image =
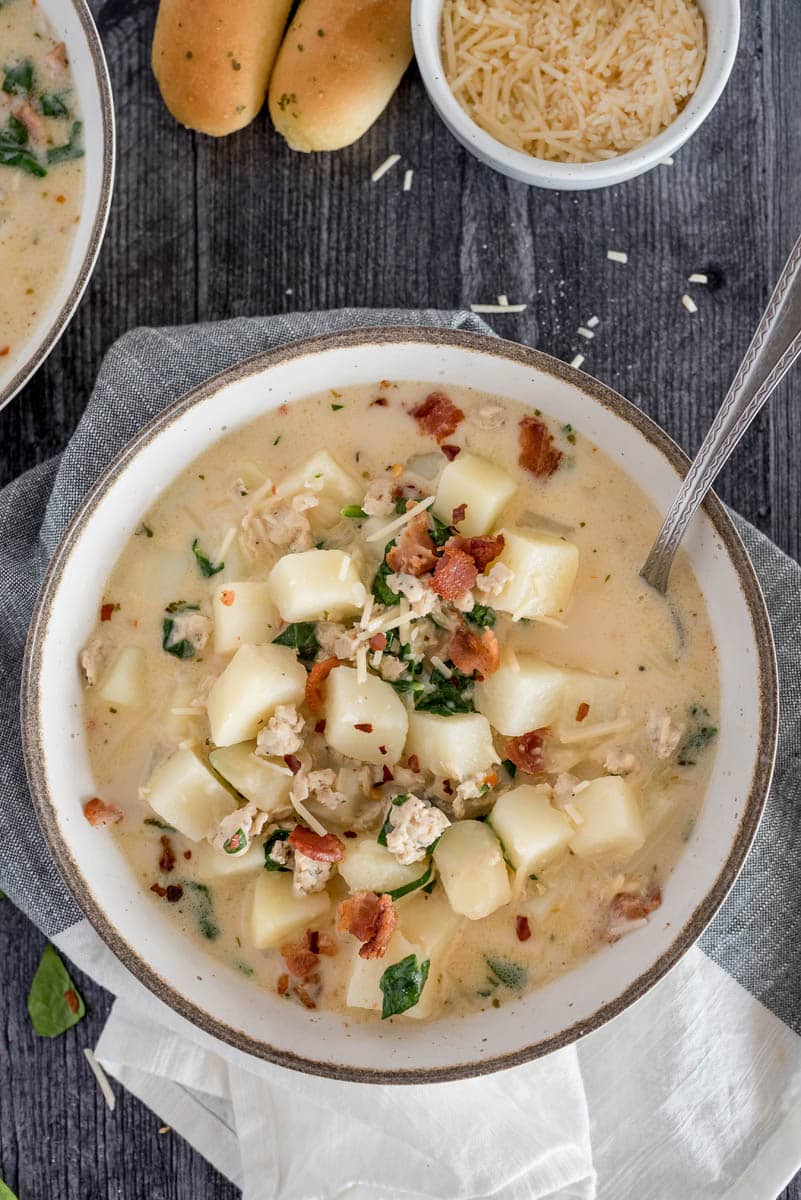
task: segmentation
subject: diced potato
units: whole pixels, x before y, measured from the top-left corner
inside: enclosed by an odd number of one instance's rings
[[[217,653],[232,653],[245,644],[262,644],[271,642],[281,627],[281,620],[272,598],[269,584],[265,581],[233,581],[223,583],[216,587],[212,599],[212,612],[214,623],[214,646]]]
[[[247,800],[257,804],[259,809],[275,817],[291,811],[290,794],[293,776],[283,762],[276,763],[255,754],[255,740],[229,746],[216,748],[209,755],[210,764],[229,784]]]
[[[457,821],[444,831],[433,853],[433,857],[449,902],[454,911],[473,920],[480,920],[509,902],[511,898],[510,882],[499,841],[492,830],[486,823],[474,820]]]
[[[642,847],[645,839],[645,832],[636,793],[630,784],[620,777],[606,776],[592,781],[574,797],[571,803],[583,820],[570,840],[570,847],[576,855],[587,858],[601,857],[623,862]]]
[[[293,890],[292,874],[284,872],[272,872],[264,870],[257,880],[252,897],[250,919],[251,940],[256,949],[266,949],[278,946],[306,930],[329,911],[331,900],[326,890],[299,897]]]
[[[345,855],[339,866],[339,872],[352,892],[363,891],[390,892],[413,882],[422,876],[427,868],[425,862],[417,862],[406,865],[399,863],[387,848],[377,842],[373,834],[346,842]]]
[[[224,787],[195,752],[188,748],[177,751],[154,771],[147,785],[147,800],[154,812],[164,821],[193,841],[200,841],[213,831],[222,819],[237,808],[237,800],[231,792]]]
[[[489,533],[501,512],[516,490],[517,485],[510,475],[494,463],[473,454],[464,451],[443,469],[439,481],[435,500],[432,510],[436,516],[447,524],[452,524],[452,511],[463,503],[467,505],[465,517],[456,524],[457,531],[465,536],[476,536]]]
[[[528,654],[507,653],[503,656],[499,670],[476,685],[474,700],[476,709],[485,716],[496,730],[505,736],[514,737],[552,724],[559,712],[564,685],[564,676],[562,671]]]
[[[430,894],[420,890],[399,901],[397,907],[400,930],[409,941],[419,946],[425,957],[431,960],[433,970],[435,965],[441,968],[454,946],[455,936],[464,918],[452,909],[442,887],[437,887]]]
[[[564,813],[553,807],[550,801],[550,788],[546,785],[522,785],[501,795],[493,807],[489,820],[502,845],[510,862],[516,870],[526,874],[535,872],[566,851],[573,834],[573,828]]]
[[[325,735],[327,743],[340,753],[364,762],[392,765],[399,760],[403,752],[408,726],[407,710],[391,685],[371,674],[362,684],[358,680],[357,670],[349,667],[337,667],[327,678],[325,700]]]
[[[594,727],[613,721],[618,717],[625,690],[625,683],[620,679],[598,676],[584,671],[567,669],[563,671],[564,685],[559,713],[554,725],[555,731],[560,738],[567,741],[586,740],[594,736]],[[580,707],[586,703],[590,707],[585,713],[581,708],[582,717],[579,721]]]
[[[211,688],[207,702],[212,741],[218,746],[227,746],[254,739],[279,704],[300,704],[305,695],[306,671],[291,648],[274,644],[260,646],[244,645],[239,648],[230,662]]]
[[[447,717],[423,712],[411,712],[408,719],[407,753],[416,755],[422,768],[433,772],[437,777],[460,781],[488,770],[500,760],[494,748],[491,729],[486,717],[480,714],[456,714]]]
[[[531,619],[547,618],[562,620],[568,607],[578,567],[579,555],[575,545],[559,537],[543,533],[534,533],[516,529],[502,529],[505,544],[499,560],[513,572],[513,576],[492,602],[496,609],[513,614],[514,619],[526,618]]]
[[[305,511],[315,532],[323,532],[341,520],[341,508],[348,505],[361,504],[366,487],[341,468],[326,450],[316,454],[301,467],[287,475],[277,487],[277,496],[290,497],[307,490],[318,498],[318,506]],[[308,489],[304,489],[307,482],[311,485]]]
[[[304,801],[305,807],[324,824],[346,829],[351,828],[354,822],[360,815],[368,797],[362,785],[362,771],[355,767],[341,767],[338,771],[334,789],[346,798],[333,810],[312,797]]]
[[[354,947],[351,972],[346,995],[346,1006],[372,1010],[380,1012],[383,1004],[383,994],[380,988],[380,980],[386,969],[413,953],[421,963],[428,957],[422,948],[409,942],[397,928],[383,957],[374,959],[363,959],[358,954],[358,947]],[[424,986],[418,1003],[401,1015],[405,1017],[420,1018],[430,1015],[436,998],[436,989],[433,985],[430,968],[429,977]]]
[[[141,708],[146,698],[147,673],[145,652],[140,646],[127,645],[122,647],[112,662],[101,683],[99,693],[102,700],[115,707],[134,708]]]
[[[351,556],[340,550],[311,550],[283,555],[271,570],[268,579],[271,596],[283,619],[288,622],[311,621],[324,619],[337,620],[355,616],[362,609],[366,592]]]
[[[255,873],[264,870],[265,865],[264,848],[262,844],[252,844],[244,854],[230,855],[214,847],[209,843],[204,841],[197,844],[192,853],[192,864],[198,876],[202,879],[209,877],[226,878]]]

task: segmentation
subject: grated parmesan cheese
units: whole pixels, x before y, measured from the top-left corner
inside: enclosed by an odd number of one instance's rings
[[[651,139],[673,122],[698,85],[705,60],[706,26],[695,0],[445,0],[442,12],[441,46],[446,78],[457,101],[475,123],[501,143],[538,158],[575,163],[611,159]]]
[[[90,1048],[84,1048],[84,1054],[89,1066],[93,1073],[109,1110],[113,1112],[116,1104],[116,1100],[108,1078],[106,1074]]]
[[[594,329],[600,324],[600,319],[594,314],[587,322],[586,324],[589,329]]]
[[[685,293],[681,299],[682,304],[689,313],[695,313],[698,311],[697,306],[691,297]]]
[[[614,250],[607,250],[607,257],[608,260],[624,264],[628,262],[628,256],[626,252]]]
[[[524,304],[503,304],[500,303],[496,304],[470,304],[471,312],[478,314],[486,314],[503,312],[512,313],[517,313],[525,311],[528,305]]]
[[[405,171],[402,190],[407,193],[412,190],[412,182],[414,173],[413,169],[408,169]]]
[[[579,353],[574,356],[569,365],[572,367],[577,369],[580,368],[585,360],[585,356]]]
[[[579,335],[588,340],[593,339],[595,335],[592,329],[588,327],[583,326],[579,326],[577,331]]]
[[[396,153],[391,155],[372,172],[371,179],[373,183],[377,182],[391,169],[400,161],[400,155]]]
[[[414,505],[403,514],[379,529],[374,531],[365,538],[366,542],[383,541],[390,534],[405,526],[417,513],[425,511],[432,506],[436,497],[432,495]]]
[[[497,296],[497,305],[504,307],[508,307],[509,305],[508,296],[505,294],[501,294]]]
[[[226,532],[215,556],[212,561],[217,564],[222,564],[227,553],[237,533],[237,528],[231,525]]]
[[[708,276],[704,273],[693,273],[688,278],[688,282],[705,285],[708,284]]]

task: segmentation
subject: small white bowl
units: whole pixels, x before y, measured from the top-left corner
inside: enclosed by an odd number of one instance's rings
[[[506,146],[477,125],[456,100],[447,82],[440,52],[440,26],[443,0],[412,0],[412,32],[416,59],[430,99],[450,132],[477,158],[498,172],[530,185],[559,190],[585,190],[618,184],[650,170],[672,155],[691,137],[714,108],[727,82],[735,60],[740,32],[740,0],[697,0],[707,26],[707,48],[706,61],[698,87],[680,114],[665,131],[640,146],[615,158],[591,163],[560,163],[537,158]]]
[[[66,45],[83,124],[84,154],[84,192],[80,216],[66,267],[30,334],[13,349],[10,355],[0,361],[0,408],[4,407],[34,374],[58,341],[72,317],[90,279],[105,232],[113,189],[115,153],[114,117],[110,82],[102,46],[86,0],[38,0],[38,6],[47,18],[55,33]]]

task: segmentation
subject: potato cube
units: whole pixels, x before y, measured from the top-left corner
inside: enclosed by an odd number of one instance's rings
[[[424,957],[429,958],[434,966],[442,967],[455,945],[455,936],[464,919],[452,909],[442,888],[436,888],[431,894],[421,890],[399,901],[397,907],[400,930],[407,939],[421,948]]]
[[[193,841],[199,841],[214,831],[222,819],[238,807],[235,795],[225,788],[193,750],[180,749],[155,769],[147,785],[147,800],[154,812],[164,821]]]
[[[147,678],[146,657],[145,652],[140,646],[127,645],[122,647],[112,662],[101,683],[99,693],[102,700],[115,707],[132,708],[141,708],[146,698]]]
[[[263,644],[271,641],[281,628],[281,619],[273,602],[269,585],[266,581],[231,581],[219,585],[214,592],[212,602],[212,612],[214,623],[214,649],[219,654],[232,653],[244,644]]]
[[[192,864],[198,877],[202,879],[210,877],[225,879],[264,871],[265,861],[263,845],[254,843],[244,854],[232,855],[214,847],[205,840],[196,845],[192,853]]]
[[[288,623],[326,619],[337,620],[355,616],[363,607],[366,591],[351,556],[340,550],[311,550],[284,555],[273,567],[268,577],[271,595],[283,619]]]
[[[392,765],[399,760],[403,752],[408,726],[407,710],[391,685],[371,674],[363,683],[359,683],[357,671],[349,667],[337,667],[329,676],[326,684],[325,707],[325,735],[327,743],[340,753],[363,762]]]
[[[411,712],[408,718],[409,729],[406,747],[407,753],[416,755],[422,768],[433,772],[437,777],[460,781],[488,770],[500,760],[494,748],[491,729],[486,717],[478,713],[456,714],[447,717],[423,712]]]
[[[551,725],[559,713],[564,684],[564,672],[528,654],[507,653],[503,656],[499,670],[475,686],[475,706],[498,732],[506,736],[516,737],[530,731]]]
[[[252,896],[250,918],[250,930],[252,943],[256,949],[266,949],[278,946],[291,939],[311,926],[329,911],[331,901],[327,892],[323,891],[301,896],[294,893],[292,874],[283,872],[269,872],[265,870],[257,879]]]
[[[373,959],[363,959],[358,954],[358,948],[354,946],[351,972],[345,1001],[349,1007],[366,1009],[380,1012],[383,1005],[383,994],[380,988],[380,980],[387,968],[414,954],[420,963],[428,958],[422,948],[409,942],[398,929],[391,938],[384,957]],[[429,976],[424,986],[418,1003],[400,1015],[417,1019],[430,1015],[436,998],[436,989],[430,967]]]
[[[380,893],[393,891],[419,879],[427,870],[426,862],[417,862],[407,865],[399,863],[386,847],[378,843],[374,834],[348,841],[345,848],[345,855],[339,866],[339,872],[351,891],[372,891]]]
[[[291,497],[306,490],[318,498],[318,506],[305,511],[315,532],[324,532],[341,520],[341,508],[348,505],[361,504],[366,487],[341,468],[326,450],[316,454],[301,467],[286,476],[276,488],[279,497]]]
[[[209,754],[210,764],[231,786],[247,800],[258,805],[259,809],[270,814],[274,818],[291,812],[290,794],[292,782],[291,772],[283,762],[274,762],[255,754],[255,740],[215,749]]]
[[[512,614],[514,620],[547,618],[562,620],[568,607],[578,567],[579,556],[577,547],[560,537],[542,533],[534,533],[518,529],[504,529],[505,546],[498,560],[513,572],[513,576],[492,603],[495,608]]]
[[[586,858],[601,857],[622,862],[641,848],[646,838],[636,791],[621,777],[607,776],[592,781],[573,798],[571,805],[579,814],[581,821],[570,841],[570,847],[576,855]]]
[[[439,481],[435,500],[432,510],[437,517],[449,525],[453,524],[452,517],[453,510],[462,504],[466,504],[465,518],[455,524],[458,532],[465,536],[476,536],[488,533],[494,525],[502,510],[516,490],[517,485],[508,473],[490,461],[470,453],[464,451],[443,469]]]
[[[489,821],[502,844],[508,859],[515,869],[523,874],[535,872],[566,851],[573,834],[573,828],[564,813],[553,807],[550,801],[550,788],[546,785],[522,785],[501,795],[493,807]]]
[[[207,710],[211,728],[211,737],[216,746],[227,746],[253,739],[278,706],[284,704],[300,704],[305,697],[306,671],[291,648],[280,645],[270,644],[265,646],[244,645],[239,648],[230,662],[211,688],[207,702]]]
[[[564,685],[559,713],[554,728],[560,739],[569,742],[587,740],[595,736],[594,727],[613,721],[618,717],[625,690],[625,683],[620,679],[599,676],[583,671],[565,669],[563,673]]]
[[[493,831],[486,823],[474,820],[457,821],[444,831],[433,853],[433,857],[449,902],[454,911],[473,920],[480,920],[509,902],[511,898],[510,883],[500,844]]]

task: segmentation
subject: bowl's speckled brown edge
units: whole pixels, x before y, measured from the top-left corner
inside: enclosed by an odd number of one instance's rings
[[[115,126],[112,93],[106,60],[93,18],[85,0],[70,0],[82,26],[91,55],[101,103],[103,156],[103,166],[99,202],[86,253],[79,272],[67,298],[55,319],[30,357],[0,390],[0,409],[6,406],[35,373],[54,348],[72,318],[91,277],[105,233],[112,199],[115,164]]]
[[[22,729],[26,768],[38,818],[54,858],[78,905],[109,947],[135,976],[170,1007],[206,1032],[244,1052],[285,1067],[346,1081],[382,1083],[423,1083],[461,1079],[519,1065],[566,1046],[618,1015],[658,982],[699,937],[723,901],[738,874],[755,834],[771,782],[778,730],[778,680],[774,644],[763,596],[748,555],[721,502],[710,492],[704,507],[736,570],[751,616],[759,659],[761,709],[759,754],[736,836],[722,870],[668,950],[618,997],[602,1006],[589,1017],[540,1042],[500,1056],[431,1069],[376,1070],[308,1059],[269,1045],[223,1023],[181,995],[146,963],[109,922],[62,840],[44,769],[45,739],[40,720],[39,670],[42,644],[62,573],[75,541],[112,482],[133,460],[140,449],[191,407],[228,384],[282,362],[336,348],[414,342],[455,347],[512,360],[565,381],[631,424],[683,475],[690,460],[649,417],[605,385],[540,352],[497,338],[444,329],[395,326],[359,329],[320,336],[248,359],[199,386],[146,425],[98,479],[70,524],[50,564],[32,618],[23,670]]]

